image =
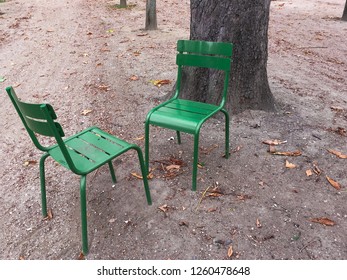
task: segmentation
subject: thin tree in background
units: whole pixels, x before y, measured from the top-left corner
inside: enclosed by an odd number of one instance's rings
[[[127,3],[126,0],[120,0],[120,5],[119,6],[120,8],[124,8],[127,7]]]
[[[157,24],[156,5],[156,0],[146,0],[146,14],[145,29],[148,30],[156,30],[157,28]]]
[[[345,21],[347,21],[347,0],[346,1],[343,14],[341,19]]]

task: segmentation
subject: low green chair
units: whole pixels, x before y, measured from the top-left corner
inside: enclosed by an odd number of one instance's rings
[[[109,167],[113,183],[116,183],[116,178],[112,163],[113,159],[131,149],[136,149],[142,173],[145,191],[148,204],[151,205],[151,199],[142,152],[140,148],[134,144],[130,144],[118,138],[111,135],[96,127],[90,127],[77,134],[65,139],[61,138],[65,136],[61,125],[55,121],[57,117],[51,105],[47,104],[30,104],[19,101],[13,88],[9,86],[6,90],[29,135],[36,147],[46,153],[41,157],[40,164],[41,196],[42,206],[42,213],[45,218],[47,214],[45,175],[44,165],[46,158],[50,156],[57,162],[74,173],[81,176],[80,181],[80,195],[82,242],[82,251],[85,256],[88,252],[87,218],[86,195],[86,175],[107,163]],[[55,138],[57,144],[50,146],[42,146],[36,134]]]
[[[225,157],[228,158],[229,154],[229,115],[224,107],[226,100],[229,81],[233,44],[229,43],[186,40],[179,40],[177,43],[177,53],[176,62],[178,69],[175,94],[171,99],[159,105],[151,110],[147,115],[145,123],[145,158],[147,173],[149,170],[149,135],[150,125],[176,130],[179,145],[181,141],[180,131],[194,135],[194,152],[193,167],[192,190],[196,191],[196,186],[198,162],[198,156],[199,136],[201,127],[209,118],[221,111],[225,116]],[[216,69],[224,72],[224,86],[221,95],[221,101],[218,105],[183,99],[179,98],[181,89],[182,67],[192,67]]]

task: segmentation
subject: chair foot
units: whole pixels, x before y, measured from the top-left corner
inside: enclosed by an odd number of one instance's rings
[[[143,154],[141,150],[137,145],[133,145],[133,150],[134,148],[137,152],[141,170],[142,175],[143,179],[143,182],[145,190],[146,197],[148,205],[151,205],[152,203],[151,195],[150,192],[148,184],[148,178],[147,180],[148,171],[146,170],[146,166],[143,158]]]
[[[195,191],[196,191],[197,179],[198,161],[198,156],[199,146],[198,148],[199,142],[199,131],[195,134],[194,139],[194,153],[193,166],[192,183],[192,190]]]
[[[114,169],[112,163],[112,161],[109,161],[108,163],[112,179],[113,185],[117,183],[117,179],[116,178]]]
[[[80,181],[80,197],[81,217],[81,221],[82,241],[82,251],[84,255],[87,255],[89,251],[88,244],[87,222],[87,218],[86,199],[86,176],[82,174]]]
[[[228,112],[223,108],[221,111],[225,116],[225,158],[228,159],[229,157],[230,152],[229,149],[229,126],[230,120]]]
[[[47,217],[48,216],[47,209],[46,191],[45,182],[45,161],[49,154],[45,154],[41,157],[40,162],[40,177],[41,193],[41,197],[42,213],[43,217]]]
[[[180,131],[176,131],[177,139],[178,144],[181,144],[181,136]]]

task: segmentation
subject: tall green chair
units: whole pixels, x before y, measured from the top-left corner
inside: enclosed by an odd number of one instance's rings
[[[171,99],[159,105],[151,110],[147,115],[145,123],[145,158],[147,173],[149,170],[149,137],[150,125],[176,130],[177,134],[178,143],[181,144],[181,138],[180,131],[194,135],[194,152],[192,182],[192,190],[196,191],[196,186],[198,162],[198,156],[199,136],[201,127],[209,118],[221,111],[225,116],[225,157],[228,158],[229,154],[229,115],[224,107],[227,97],[227,92],[229,81],[233,44],[229,43],[186,40],[179,40],[177,43],[177,53],[176,62],[178,69],[175,94]],[[192,67],[217,69],[224,72],[224,86],[221,95],[221,101],[218,105],[189,100],[180,98],[180,92],[182,85],[182,69],[187,66]]]
[[[136,144],[130,144],[118,138],[111,135],[96,127],[90,127],[77,134],[63,140],[64,134],[63,129],[59,123],[55,121],[57,117],[51,105],[47,104],[30,104],[19,101],[12,86],[5,89],[6,90],[29,135],[36,147],[44,153],[40,161],[40,171],[41,191],[42,211],[43,217],[47,216],[46,190],[45,183],[45,173],[44,166],[46,158],[50,156],[57,162],[74,173],[80,176],[80,197],[82,241],[82,252],[86,255],[88,251],[87,216],[86,197],[86,175],[107,163],[109,167],[113,183],[116,183],[116,177],[111,160],[133,148],[137,152],[142,173],[147,203],[151,205],[151,197],[147,179],[145,166],[141,149]],[[56,144],[49,146],[45,146],[41,145],[37,135],[41,135],[55,138]]]

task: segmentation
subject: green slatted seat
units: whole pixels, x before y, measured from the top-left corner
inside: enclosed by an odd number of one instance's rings
[[[225,157],[228,158],[229,154],[229,114],[224,108],[227,96],[227,88],[228,88],[233,46],[231,43],[184,40],[177,41],[177,52],[176,63],[178,67],[175,95],[169,100],[152,109],[147,115],[145,123],[145,158],[147,173],[149,170],[149,135],[150,125],[176,130],[177,134],[178,143],[181,144],[181,138],[180,131],[194,135],[194,145],[192,185],[192,189],[196,191],[196,184],[198,160],[198,153],[199,137],[201,126],[211,117],[221,111],[225,116]],[[221,101],[218,105],[199,102],[180,98],[182,68],[187,66],[191,67],[215,69],[224,72],[224,86]]]
[[[146,173],[142,151],[137,145],[131,144],[105,132],[97,127],[91,127],[79,133],[65,139],[63,130],[60,124],[54,120],[58,119],[53,108],[48,104],[30,104],[19,101],[12,86],[5,89],[6,90],[29,135],[37,148],[45,152],[40,161],[41,200],[42,204],[42,213],[45,218],[47,215],[46,190],[45,183],[45,173],[44,166],[46,158],[50,156],[57,162],[74,173],[81,176],[80,183],[81,225],[82,235],[82,252],[86,255],[88,251],[87,216],[86,197],[86,175],[107,163],[109,167],[113,183],[116,183],[116,178],[112,163],[112,160],[118,156],[132,149],[137,152],[141,169],[147,202],[149,205],[152,203]],[[40,144],[37,134],[56,138],[56,144],[51,146],[44,146]]]

